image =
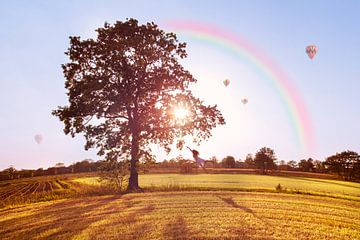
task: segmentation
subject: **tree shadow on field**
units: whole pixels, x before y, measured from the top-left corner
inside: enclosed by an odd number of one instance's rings
[[[191,239],[191,234],[189,233],[189,229],[183,217],[181,216],[177,216],[177,218],[173,222],[166,224],[163,231],[163,235],[165,239],[174,240],[180,240]]]
[[[115,219],[102,226],[103,229],[108,229],[111,233],[112,229],[120,229],[124,225],[128,225],[132,230],[128,232],[116,231],[115,239],[120,239],[124,240],[129,239],[129,240],[140,239],[146,239],[147,235],[151,229],[151,223],[147,221],[148,222],[141,222],[140,217],[141,217],[154,211],[156,206],[149,204],[135,210],[131,210],[124,216]],[[107,239],[104,237],[100,237],[100,239]]]
[[[50,235],[44,237],[44,239],[55,239],[53,238],[69,239],[89,227],[93,223],[104,219],[104,215],[118,212],[127,209],[129,205],[117,204],[112,204],[112,209],[104,209],[103,206],[110,204],[114,201],[121,199],[119,196],[111,196],[94,199],[95,198],[83,198],[67,200],[45,206],[38,209],[32,214],[13,218],[2,222],[2,230],[0,230],[0,235],[3,238],[14,238],[15,235],[17,239],[31,239],[37,237],[41,234],[53,229],[58,229]]]
[[[242,210],[248,213],[254,214],[254,212],[250,209],[244,206],[242,206],[236,203],[230,195],[230,197],[226,197],[216,196],[220,199],[229,205],[235,208],[241,209]]]
[[[228,197],[217,196],[217,197],[232,207],[235,208],[239,209],[247,213],[250,213],[251,215],[265,226],[272,226],[272,224],[265,219],[264,219],[260,217],[251,209],[247,207],[243,206],[240,205],[233,200],[233,197],[230,196]],[[230,232],[237,236],[236,237],[232,239],[237,239],[241,240],[246,239],[253,239],[249,236],[248,235],[249,231],[257,231],[255,230],[250,230],[246,228],[245,224],[244,227],[240,228],[231,228]],[[262,236],[261,240],[262,239],[274,239],[270,236]]]

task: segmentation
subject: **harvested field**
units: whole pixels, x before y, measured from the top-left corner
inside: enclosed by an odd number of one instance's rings
[[[92,197],[48,202],[1,210],[0,219],[2,239],[25,239],[33,238],[42,239],[186,239],[322,239],[360,239],[360,202],[321,197],[271,193],[245,193],[222,191],[206,191],[204,192],[167,192],[136,194],[129,194],[122,196],[114,196]]]

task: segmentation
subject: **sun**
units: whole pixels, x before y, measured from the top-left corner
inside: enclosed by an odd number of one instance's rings
[[[182,107],[178,107],[174,109],[174,118],[178,120],[185,120],[185,118],[189,115],[189,111],[186,108]]]

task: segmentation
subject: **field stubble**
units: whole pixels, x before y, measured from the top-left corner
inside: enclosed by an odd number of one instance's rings
[[[140,183],[147,193],[137,194],[114,195],[113,190],[100,183],[95,175],[76,175],[34,178],[0,183],[0,196],[2,207],[0,211],[0,239],[360,239],[360,184],[334,180],[294,177],[265,176],[245,174],[196,174],[192,175],[170,174],[151,174],[140,176]]]
[[[212,191],[192,192],[184,191],[182,192],[165,192],[134,194],[128,194],[121,196],[102,196],[53,201],[0,210],[0,223],[2,227],[0,235],[4,239],[27,239],[31,238],[46,239],[251,239],[360,239],[360,202],[322,197],[276,193],[235,192],[223,191]]]

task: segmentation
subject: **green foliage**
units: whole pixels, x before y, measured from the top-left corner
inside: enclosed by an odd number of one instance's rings
[[[94,172],[99,170],[99,166],[102,164],[102,160],[94,161],[90,159],[86,159],[81,161],[74,163],[67,167],[63,163],[59,163],[54,166],[56,167],[50,167],[44,170],[45,169],[40,168],[36,170],[28,170],[24,169],[20,170],[16,170],[15,168],[11,167],[0,172],[0,181],[3,181],[15,179],[27,178],[39,176],[45,176],[58,175],[70,173]]]
[[[113,25],[105,23],[104,27],[97,29],[98,35],[96,39],[87,39],[83,40],[79,37],[70,37],[70,47],[66,53],[69,57],[70,62],[62,65],[65,78],[65,86],[68,92],[69,100],[69,106],[60,107],[52,113],[65,124],[64,132],[73,136],[80,133],[84,134],[86,139],[85,149],[98,148],[98,154],[108,160],[114,161],[130,160],[130,167],[129,190],[135,190],[139,189],[137,168],[139,162],[152,157],[150,144],[158,144],[169,153],[171,145],[177,140],[187,135],[192,136],[194,141],[198,142],[211,136],[211,130],[218,125],[225,124],[224,119],[216,106],[207,106],[199,99],[194,97],[188,85],[196,82],[192,75],[180,65],[179,60],[187,57],[186,44],[178,42],[176,35],[172,33],[166,33],[153,22],[141,26],[136,19],[129,19],[123,22],[118,21]],[[189,118],[183,125],[174,120],[173,111],[180,104],[189,110]],[[181,148],[184,144],[178,142],[177,146]]]
[[[292,170],[295,170],[296,169],[298,164],[295,162],[297,161],[291,160],[287,162],[287,166]]]
[[[222,161],[222,166],[226,168],[235,168],[236,162],[234,157],[232,156],[229,156],[225,157]]]
[[[314,165],[314,171],[319,173],[323,173],[326,172],[325,164],[324,161],[316,160],[315,159],[313,163]]]
[[[301,159],[298,165],[299,169],[300,170],[306,172],[311,172],[313,171],[315,166],[314,167],[314,162],[312,158],[307,159],[309,160],[302,159],[302,161]]]
[[[349,151],[344,151],[340,153],[337,153],[327,158],[324,164],[330,172],[336,173],[344,179],[347,180],[360,180],[360,155],[353,151],[351,151],[347,150]]]
[[[129,161],[104,161],[101,167],[100,166],[101,171],[100,180],[114,188],[118,191],[120,191],[124,190],[124,188],[129,176],[129,168],[130,164]]]
[[[247,168],[255,168],[255,164],[254,159],[252,155],[253,154],[247,154],[245,161],[244,161],[247,166]]]
[[[260,169],[262,174],[266,174],[267,171],[271,169],[274,169],[276,165],[275,166],[276,157],[274,152],[272,149],[265,147],[263,147],[257,152],[254,159],[254,163],[257,168]]]
[[[180,168],[180,173],[183,173],[188,174],[193,173],[193,168],[196,168],[195,163],[191,161],[187,160],[181,160],[180,162],[179,160]]]
[[[211,163],[212,161],[213,168],[221,167],[221,162],[220,164],[216,156],[212,156],[209,160]]]

